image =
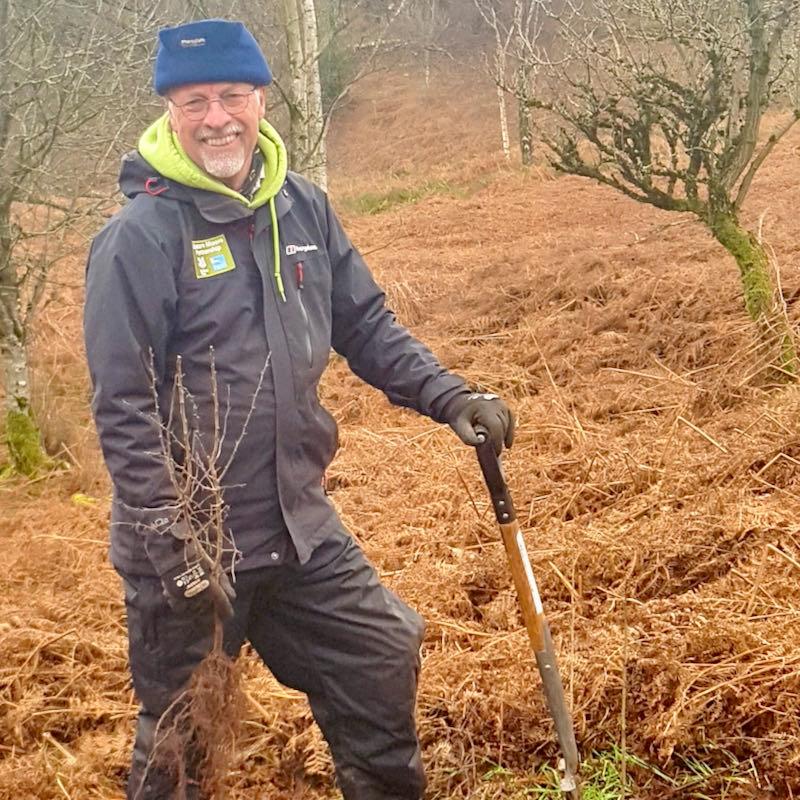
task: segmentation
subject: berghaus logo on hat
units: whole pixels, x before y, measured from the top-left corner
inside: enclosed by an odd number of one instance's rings
[[[180,46],[185,48],[189,48],[203,46],[207,43],[205,37],[198,37],[194,38],[180,39]]]

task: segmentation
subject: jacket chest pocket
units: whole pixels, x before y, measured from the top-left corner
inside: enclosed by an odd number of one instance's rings
[[[204,249],[198,248],[198,243],[193,241],[191,252],[186,253],[180,272],[178,305],[181,330],[188,334],[194,331],[208,334],[212,331],[223,331],[228,335],[242,332],[243,327],[263,318],[263,301],[260,278],[254,261],[242,248],[218,247],[212,245]],[[212,239],[226,239],[221,235]]]
[[[290,328],[294,333],[293,347],[296,359],[307,368],[321,373],[327,363],[327,358],[330,345],[331,312],[330,305],[330,269],[326,258],[318,253],[296,253],[286,257],[286,272],[289,278],[289,290],[286,296],[293,322]]]

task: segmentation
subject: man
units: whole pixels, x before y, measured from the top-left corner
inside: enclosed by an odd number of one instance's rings
[[[211,647],[216,617],[224,620],[224,648],[233,657],[247,639],[280,681],[305,692],[333,754],[339,784],[346,800],[417,800],[425,783],[413,718],[423,621],[381,583],[324,495],[321,481],[337,447],[336,423],[318,402],[317,387],[332,346],[358,375],[383,391],[391,401],[449,424],[466,444],[477,445],[481,425],[498,450],[511,445],[515,423],[506,405],[494,395],[475,394],[396,322],[361,258],[348,239],[323,192],[286,168],[286,151],[276,131],[263,118],[270,69],[255,40],[240,22],[205,20],[160,31],[154,74],[155,91],[166,98],[167,110],[140,138],[138,151],[124,158],[119,186],[131,200],[97,235],[89,256],[85,318],[87,356],[94,387],[93,408],[103,451],[114,485],[110,556],[125,585],[131,671],[140,706],[128,798],[169,798],[175,793],[170,777],[151,760],[157,722]],[[181,495],[169,465],[190,462],[189,441],[200,451],[224,466],[225,525],[237,552],[226,554],[225,573],[214,572],[188,533],[197,520],[196,499]],[[170,437],[176,373],[189,400],[186,424],[192,433],[165,449]]]

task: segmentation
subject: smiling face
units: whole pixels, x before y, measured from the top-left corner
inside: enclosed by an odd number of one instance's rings
[[[206,83],[188,85],[174,88],[168,95],[170,124],[185,152],[192,161],[207,173],[235,190],[241,189],[250,168],[253,152],[257,144],[259,123],[265,112],[265,89],[242,83]],[[243,110],[232,112],[226,109],[222,101],[228,98],[235,99],[237,95],[248,95]],[[195,105],[203,106],[205,100],[208,109],[197,118],[197,113],[189,110]]]

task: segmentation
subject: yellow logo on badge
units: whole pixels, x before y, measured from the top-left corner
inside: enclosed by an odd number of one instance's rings
[[[196,278],[206,278],[232,271],[236,267],[225,236],[219,235],[208,239],[192,241],[192,252]]]

